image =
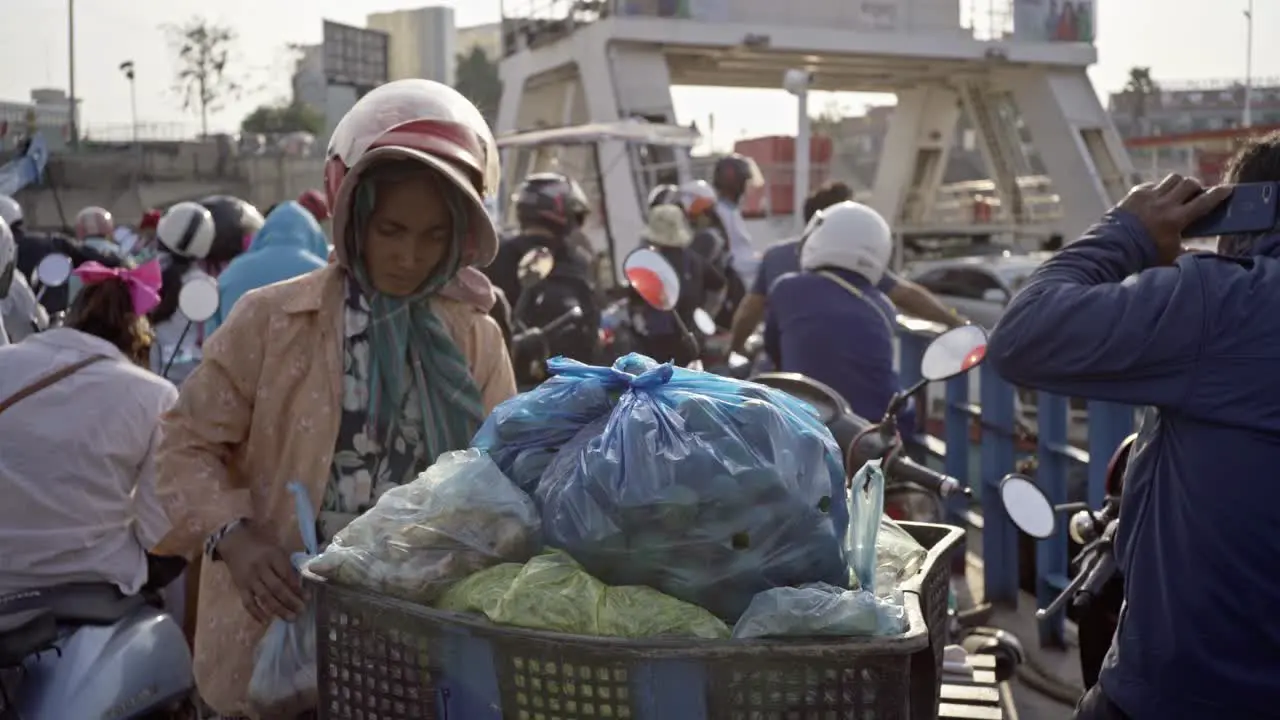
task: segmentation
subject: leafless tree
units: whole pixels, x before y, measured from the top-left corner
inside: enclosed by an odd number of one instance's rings
[[[233,28],[216,24],[204,18],[195,17],[180,25],[168,25],[163,28],[177,56],[178,68],[176,72],[174,90],[181,97],[183,110],[199,109],[202,135],[208,136],[208,114],[222,108],[225,102],[241,95],[244,87],[228,72],[237,37]]]

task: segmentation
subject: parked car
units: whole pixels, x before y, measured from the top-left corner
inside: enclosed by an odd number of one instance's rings
[[[916,262],[907,268],[907,277],[935,294],[943,302],[952,307],[975,323],[989,330],[994,327],[1012,296],[1019,290],[1033,270],[1050,257],[1053,253],[1043,252],[1016,254],[1006,252],[1002,254]]]

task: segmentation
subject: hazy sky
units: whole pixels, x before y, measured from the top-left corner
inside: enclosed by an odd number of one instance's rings
[[[116,67],[131,58],[137,66],[138,110],[140,123],[181,125],[187,133],[198,128],[198,116],[183,112],[172,90],[173,54],[160,27],[200,15],[234,26],[240,34],[238,68],[249,73],[255,90],[211,118],[211,129],[231,129],[253,106],[288,95],[290,71],[284,46],[291,42],[318,42],[323,18],[363,26],[366,13],[432,4],[430,0],[80,0],[76,7],[77,91],[83,102],[83,121],[87,127],[110,125],[126,126],[130,121],[129,86]],[[1157,81],[1244,77],[1245,0],[1099,0],[1098,38],[1100,62],[1090,73],[1101,92],[1120,88],[1131,65],[1151,66]],[[0,99],[26,100],[32,86],[66,86],[68,74],[67,0],[4,0],[3,21],[0,25]],[[723,142],[741,134],[794,133],[794,110],[780,90],[676,89],[676,109],[681,122],[697,121],[702,128],[709,113],[716,112],[717,139]],[[1254,78],[1280,76],[1280,0],[1255,0]],[[446,0],[434,3],[454,5],[459,26],[497,21],[499,0]],[[852,109],[883,98],[843,93],[836,100]],[[814,98],[815,113],[832,99]]]

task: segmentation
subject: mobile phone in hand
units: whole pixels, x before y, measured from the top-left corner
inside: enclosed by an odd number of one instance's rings
[[[1280,219],[1277,196],[1280,192],[1280,183],[1265,183],[1235,184],[1231,195],[1211,212],[1191,223],[1182,233],[1183,238],[1191,238],[1266,232],[1277,229]]]

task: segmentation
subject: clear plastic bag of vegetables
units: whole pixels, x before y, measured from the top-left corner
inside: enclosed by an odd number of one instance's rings
[[[502,474],[488,456],[475,449],[444,454],[415,480],[382,494],[375,506],[339,531],[325,551],[308,563],[307,569],[318,576],[346,585],[353,585],[414,602],[428,603],[449,585],[477,571],[502,562],[526,560],[538,550],[540,526],[537,511],[531,499]]]
[[[645,585],[709,610],[727,620],[736,620],[758,592],[774,587],[819,582],[847,586],[848,572],[840,545],[847,523],[843,467],[833,438],[810,408],[788,395],[756,384],[654,363],[642,373],[611,376],[627,383],[611,413],[581,427],[576,436],[562,445],[542,475],[537,491],[546,544],[566,550],[591,574],[610,585]]]

